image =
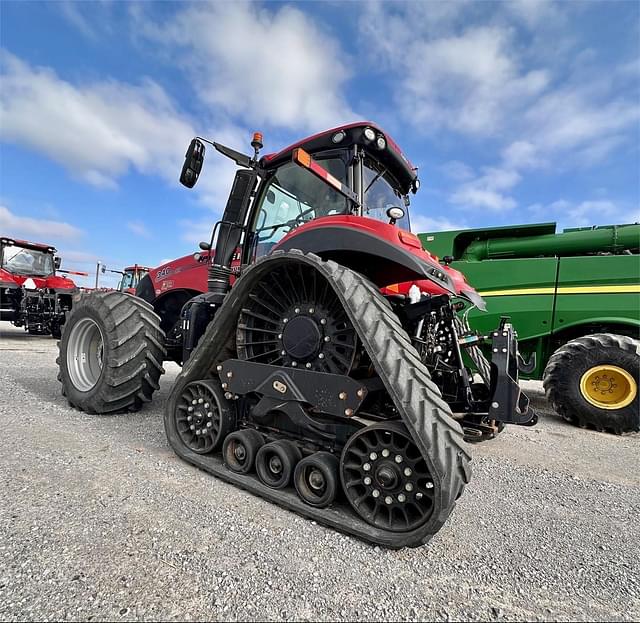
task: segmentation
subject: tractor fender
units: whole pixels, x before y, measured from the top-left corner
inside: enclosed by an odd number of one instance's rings
[[[456,289],[452,277],[418,245],[413,242],[414,235],[387,224],[368,218],[352,216],[329,217],[311,222],[292,231],[272,249],[286,251],[297,249],[305,253],[314,253],[326,260],[333,260],[340,264],[366,276],[379,287],[402,282],[426,279],[433,282],[445,291],[456,294]],[[404,239],[414,244],[409,244]]]

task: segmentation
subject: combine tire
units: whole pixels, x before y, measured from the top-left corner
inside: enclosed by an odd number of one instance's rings
[[[165,356],[164,334],[159,327],[159,318],[148,303],[131,295],[113,291],[87,293],[81,297],[73,307],[63,328],[58,357],[59,372],[58,379],[62,384],[62,392],[72,406],[91,414],[103,414],[138,410],[146,402],[151,400],[153,392],[159,388],[159,377],[163,372],[162,363]]]
[[[640,430],[640,400],[638,388],[640,381],[640,342],[630,337],[612,334],[595,334],[572,340],[558,349],[549,360],[544,373],[543,384],[548,399],[558,414],[573,424],[619,434]]]

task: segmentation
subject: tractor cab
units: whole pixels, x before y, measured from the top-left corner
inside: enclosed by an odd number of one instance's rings
[[[264,180],[258,193],[253,211],[253,220],[249,229],[252,245],[251,253],[258,257],[266,254],[290,232],[308,222],[327,217],[351,215],[374,219],[387,223],[391,221],[403,230],[410,230],[408,211],[409,200],[408,193],[417,191],[418,183],[415,169],[390,137],[372,123],[364,122],[335,128],[303,140],[280,151],[261,158],[260,165],[265,171]]]
[[[393,224],[406,231],[410,230],[408,211],[410,192],[415,193],[419,187],[416,170],[394,141],[372,122],[359,122],[331,129],[302,140],[279,151],[257,158],[262,145],[262,135],[256,133],[252,142],[255,152],[253,159],[217,143],[211,143],[218,151],[231,158],[239,165],[256,171],[250,195],[255,198],[248,213],[247,235],[242,264],[248,264],[257,257],[265,255],[291,231],[310,221],[332,216],[358,216]],[[198,138],[191,141],[180,180],[187,187],[194,186],[202,166],[206,140]]]
[[[124,268],[121,279],[118,283],[117,290],[124,292],[135,293],[135,289],[142,278],[149,273],[150,269],[136,264],[136,265]]]
[[[45,278],[54,274],[56,269],[55,247],[6,238],[0,238],[0,268],[7,273],[27,277]]]

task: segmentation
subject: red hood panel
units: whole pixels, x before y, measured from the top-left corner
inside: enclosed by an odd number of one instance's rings
[[[52,275],[48,277],[31,277],[27,275],[17,275],[0,268],[0,282],[12,282],[21,287],[27,279],[32,279],[38,289],[43,288],[68,289],[75,289],[76,285],[73,281],[64,277],[57,275]]]

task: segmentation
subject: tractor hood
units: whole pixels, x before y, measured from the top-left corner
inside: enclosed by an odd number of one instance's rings
[[[396,226],[371,218],[351,215],[336,215],[316,219],[290,231],[272,250],[287,250],[296,249],[317,254],[326,259],[332,259],[365,275],[381,288],[396,287],[400,284],[408,283],[407,292],[412,283],[417,283],[421,290],[433,294],[451,294],[466,298],[480,308],[484,308],[484,302],[459,271],[439,265],[437,259],[424,250],[417,236]]]
[[[55,275],[51,275],[47,277],[38,277],[26,275],[16,274],[9,272],[4,269],[0,268],[0,285],[3,287],[23,287],[28,280],[27,286],[35,285],[35,289],[48,288],[58,290],[68,290],[70,294],[77,289],[75,283],[71,280],[61,276]]]
[[[314,219],[291,231],[275,246],[273,250],[287,250],[296,249],[317,254],[325,259],[332,259],[365,275],[380,287],[407,280],[426,279],[432,281],[444,290],[455,294],[455,285],[449,276],[433,258],[423,250],[419,239],[413,234],[397,227],[372,218],[352,215],[335,215]]]

